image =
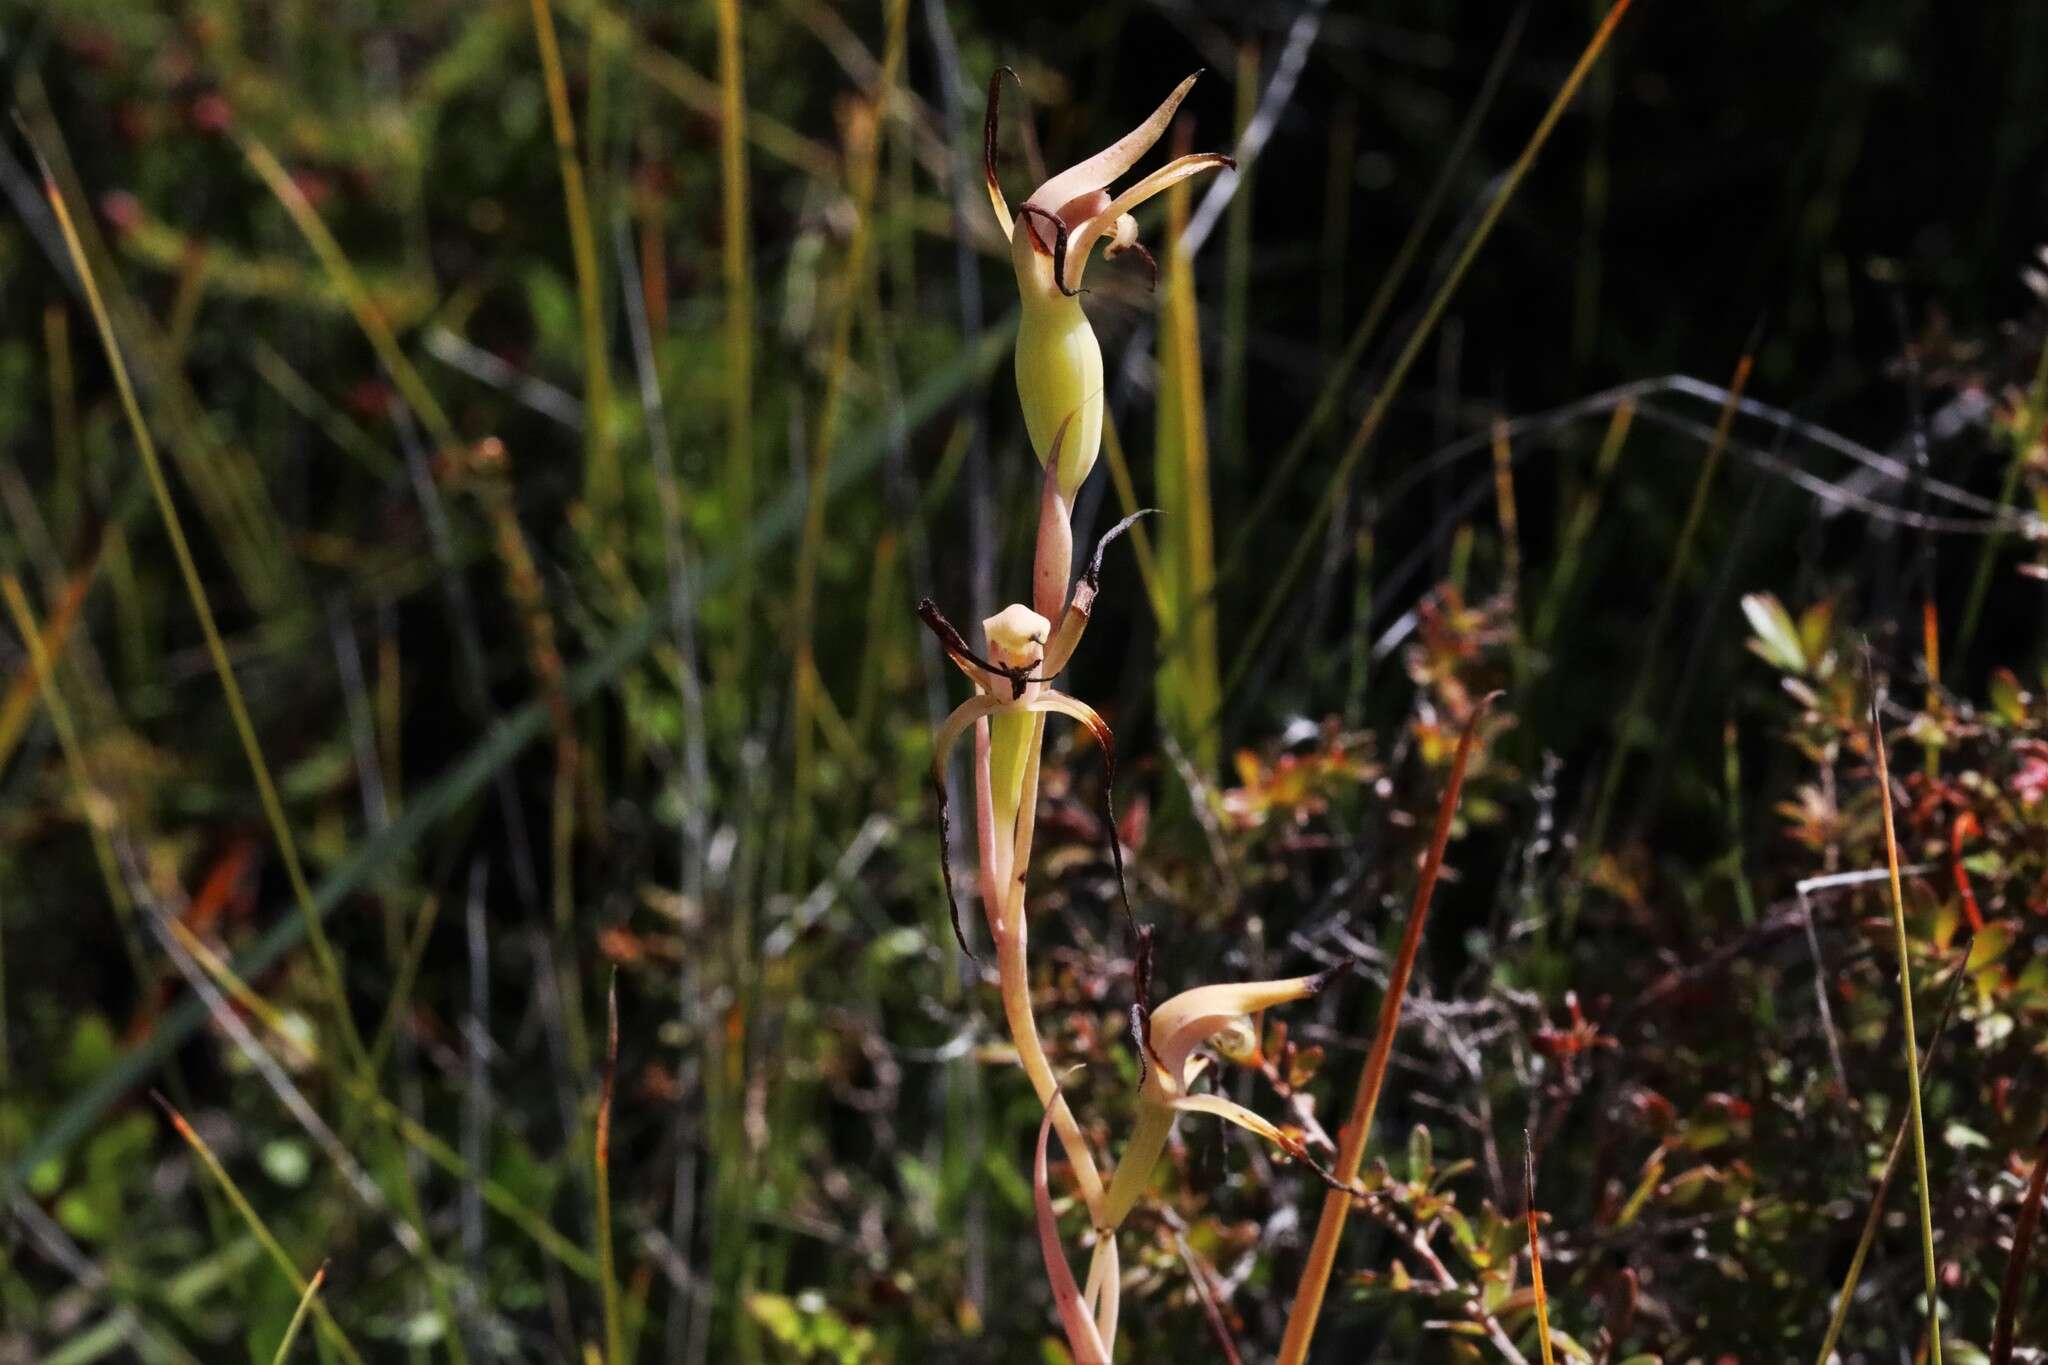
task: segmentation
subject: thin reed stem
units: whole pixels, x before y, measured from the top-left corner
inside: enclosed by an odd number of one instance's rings
[[[1535,1184],[1533,1152],[1529,1131],[1524,1129],[1525,1216],[1535,1314],[1542,1365],[1554,1365],[1554,1351],[1550,1333],[1547,1300],[1543,1279],[1538,1216],[1535,1199]]]
[[[1916,1169],[1931,1365],[1942,1365],[1938,1267],[1936,1262],[1916,1034],[1914,1022],[1908,934],[1906,927],[1888,762],[1876,690],[1873,685],[1870,714],[1872,741],[1879,784],[1901,1000],[1903,1042],[1908,1070],[1909,1109]]]
[[[282,1365],[287,1360],[308,1315],[327,1276],[328,1264],[324,1261],[316,1270],[308,1282],[285,1332],[273,1357],[272,1365]]]
[[[1383,424],[1410,371],[1530,168],[1611,38],[1633,0],[1616,0],[1539,122],[1523,150],[1508,171],[1403,346],[1331,475],[1324,495],[1306,522],[1294,530],[1294,549],[1270,582],[1268,599],[1241,640],[1238,656],[1223,684],[1223,697],[1228,698],[1247,675],[1280,611],[1292,599],[1294,581],[1323,542],[1320,533],[1345,496],[1356,469]]]
[[[1358,1178],[1399,1025],[1408,986],[1421,945],[1422,934],[1449,841],[1469,758],[1480,725],[1498,693],[1483,698],[1468,718],[1459,739],[1403,935],[1384,991],[1377,1027],[1349,1117],[1341,1131],[1334,1179],[1339,1186],[1350,1187]],[[1290,1311],[1278,1360],[1280,1365],[1300,1365],[1306,1358],[1335,1263],[1336,1252],[1354,1199],[1348,1189],[1333,1189],[1326,1193],[1311,1250]]]
[[[565,205],[577,291],[584,366],[583,431],[586,451],[585,496],[601,514],[618,508],[623,491],[610,433],[609,413],[610,395],[601,315],[597,257],[588,197],[550,0],[530,0]]]
[[[321,1300],[307,1293],[314,1283],[301,1273],[288,1253],[207,1144],[187,1120],[163,1095],[153,1095],[166,1117],[243,1220],[250,1233],[311,1309],[323,1338],[352,1365],[363,1365],[362,1358]]]
[[[725,514],[742,546],[733,583],[735,633],[731,676],[743,678],[751,634],[752,557],[743,550],[754,497],[753,444],[753,367],[754,293],[750,256],[748,171],[746,153],[747,122],[740,0],[717,0],[719,43],[720,174],[723,242],[721,256],[725,294],[723,391],[726,402]]]
[[[627,1358],[624,1352],[620,1297],[615,1262],[610,1180],[612,1116],[615,1091],[619,1034],[616,972],[607,996],[607,1032],[606,1055],[594,1133],[595,1214],[599,1278],[602,1295],[607,1365],[623,1365]]]
[[[807,471],[805,511],[798,551],[794,597],[794,762],[788,866],[791,887],[807,882],[816,790],[815,754],[822,689],[816,666],[816,595],[825,528],[826,492],[839,430],[857,300],[867,296],[863,287],[873,232],[874,202],[882,135],[905,46],[907,0],[889,0],[883,61],[870,100],[872,124],[853,157],[850,194],[855,221],[842,271],[841,305],[825,369],[825,381]]]
[[[1871,1197],[1871,1204],[1817,1356],[1815,1365],[1830,1365],[1864,1266],[1882,1222],[1884,1207],[1904,1150],[1910,1114],[1900,1120],[1889,1147],[1886,1161]],[[1923,1078],[1930,1073],[1943,1041],[1952,1011],[1966,976],[1967,951],[1958,965],[1920,1067]]]

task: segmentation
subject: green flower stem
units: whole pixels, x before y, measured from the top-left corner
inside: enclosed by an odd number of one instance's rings
[[[1100,1224],[1104,1236],[1113,1236],[1147,1188],[1151,1174],[1163,1153],[1174,1123],[1175,1113],[1171,1105],[1141,1096],[1133,1130],[1113,1175],[1102,1210]]]
[[[1092,1220],[1099,1222],[1105,1193],[1091,1153],[1059,1087],[1040,1040],[1031,1005],[1026,954],[1026,927],[1021,915],[998,935],[997,958],[1005,1017],[1023,1067],[1039,1097],[1052,1111],[1054,1129],[1070,1162]]]

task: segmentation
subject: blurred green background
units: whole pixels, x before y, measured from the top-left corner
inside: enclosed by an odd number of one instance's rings
[[[1440,1327],[1478,1300],[1535,1355],[1527,1302],[1509,1302],[1520,1129],[1536,1130],[1556,1322],[1597,1359],[1809,1359],[1853,1249],[1903,1086],[1883,888],[1800,899],[1800,879],[1880,866],[1860,649],[1891,680],[1925,1036],[1964,938],[1983,920],[1928,1097],[1952,1359],[1982,1358],[2044,1094],[2039,574],[2041,227],[2048,205],[2048,12],[2033,4],[1636,3],[1432,327],[1428,308],[1604,12],[1588,3],[615,4],[0,1],[0,65],[17,120],[0,145],[0,562],[19,608],[0,635],[0,1159],[0,1360],[271,1360],[299,1297],[149,1094],[185,1114],[301,1272],[328,1259],[332,1321],[296,1346],[337,1358],[586,1360],[603,1340],[592,1149],[611,985],[621,1022],[609,1178],[627,1357],[669,1360],[1056,1360],[1025,1165],[1039,1107],[1006,1053],[994,991],[951,941],[927,768],[933,724],[964,695],[911,610],[927,594],[965,626],[1025,593],[1038,483],[1008,370],[1016,294],[976,164],[989,74],[1017,69],[1000,150],[1009,198],[1132,125],[1188,70],[1207,68],[1167,143],[1241,151],[1242,170],[1146,210],[1145,237],[1172,273],[1170,221],[1192,221],[1195,372],[1172,361],[1169,294],[1120,261],[1089,272],[1116,441],[1080,500],[1080,543],[1140,504],[1168,512],[1109,555],[1098,619],[1068,683],[1117,726],[1122,837],[1167,987],[1365,959],[1359,980],[1290,1014],[1292,1095],[1343,1111],[1455,726],[1486,687],[1508,688],[1471,789],[1373,1149],[1391,1159],[1387,1218],[1357,1221],[1316,1359],[1497,1359],[1492,1343]],[[1126,1260],[1126,1357],[1271,1353],[1321,1187],[1249,1144],[1187,1125]],[[1042,1022],[1104,1152],[1120,1143],[1137,1066],[1122,1038],[1128,981],[1085,744],[1051,749],[1034,911]],[[294,847],[280,847],[40,171],[76,220]],[[1917,1239],[1903,1177],[1842,1344],[1845,1359],[1907,1359],[1919,1320]],[[345,1026],[292,884],[296,856],[346,982]],[[553,29],[572,129],[568,193],[539,31]],[[208,1015],[215,953],[250,995]],[[1441,1284],[1411,1254],[1415,1230],[1443,1250]],[[1750,402],[1714,440],[1731,381]]]

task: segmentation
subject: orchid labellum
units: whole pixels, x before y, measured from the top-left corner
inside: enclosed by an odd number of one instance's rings
[[[1110,146],[1047,179],[1018,207],[1014,220],[1001,188],[996,164],[1001,80],[1011,70],[1000,67],[990,81],[984,133],[985,175],[996,218],[1007,238],[1023,304],[1015,364],[1020,398],[1031,440],[1042,465],[1053,462],[1056,433],[1073,413],[1076,431],[1059,453],[1056,480],[1059,497],[1069,504],[1098,457],[1102,425],[1102,359],[1099,344],[1077,299],[1094,244],[1107,237],[1106,257],[1132,251],[1156,274],[1150,254],[1138,241],[1133,209],[1171,186],[1203,171],[1236,165],[1227,154],[1205,153],[1182,156],[1149,173],[1113,197],[1108,190],[1159,140],[1200,72],[1185,78],[1145,121]]]

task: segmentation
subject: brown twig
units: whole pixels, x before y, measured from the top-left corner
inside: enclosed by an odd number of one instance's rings
[[[1335,1178],[1342,1187],[1356,1184],[1384,1081],[1409,982],[1420,947],[1423,929],[1443,863],[1469,758],[1479,726],[1500,693],[1484,697],[1470,714],[1462,731],[1398,953],[1383,996],[1377,1029],[1348,1122],[1341,1131]],[[1290,1314],[1279,1357],[1281,1365],[1302,1365],[1334,1266],[1335,1255],[1350,1208],[1351,1195],[1338,1189],[1326,1193],[1312,1248]]]
[[[2034,1166],[2015,1221],[2012,1246],[2001,1288],[2000,1299],[1989,1354],[1991,1365],[2011,1365],[2017,1313],[2041,1211],[2044,1187],[2048,1182],[2048,1129],[2044,1129],[2038,1143]]]

